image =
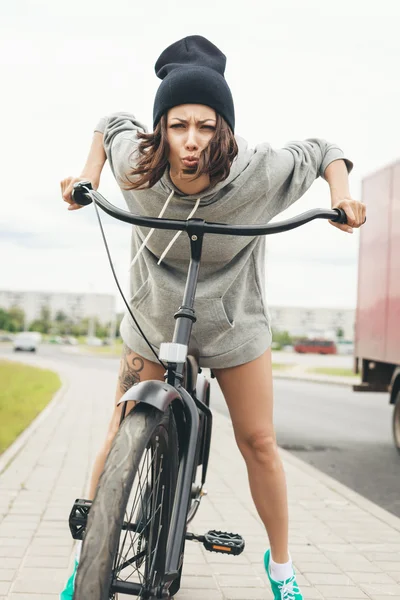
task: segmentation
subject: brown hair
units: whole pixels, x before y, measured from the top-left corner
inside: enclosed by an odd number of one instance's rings
[[[153,133],[138,133],[137,137],[141,140],[138,147],[139,156],[136,167],[127,174],[125,190],[152,188],[161,178],[168,164],[169,146],[167,135],[167,115],[163,114]],[[197,168],[193,175],[193,179],[197,179],[203,174],[209,174],[212,186],[228,177],[232,163],[238,152],[238,147],[233,132],[222,117],[217,112],[216,119],[216,128],[214,134],[206,148],[201,152]],[[137,177],[136,181],[131,181],[130,177]]]

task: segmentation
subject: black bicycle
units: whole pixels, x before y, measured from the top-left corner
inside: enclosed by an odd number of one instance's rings
[[[172,343],[161,343],[158,359],[165,368],[165,381],[144,381],[136,384],[122,396],[119,402],[123,407],[120,426],[106,461],[94,501],[77,499],[70,514],[69,523],[73,538],[84,540],[75,583],[74,600],[116,600],[118,592],[150,600],[172,598],[180,589],[185,543],[189,539],[203,543],[207,550],[237,556],[244,550],[245,543],[241,535],[214,530],[200,536],[188,532],[187,527],[196,514],[203,496],[209,458],[212,427],[212,413],[210,409],[210,382],[201,372],[196,354],[189,351],[192,326],[196,319],[194,305],[204,234],[256,236],[287,231],[319,218],[346,223],[346,213],[341,209],[326,210],[316,209],[277,224],[242,226],[210,223],[198,218],[186,221],[141,217],[120,209],[111,204],[87,182],[75,183],[74,200],[79,205],[94,203],[102,232],[104,236],[97,205],[110,215],[122,221],[143,227],[186,231],[189,237],[191,254],[183,301],[174,316],[176,322]],[[126,401],[137,401],[136,408],[125,417]],[[111,267],[119,289],[132,318],[136,321],[121,291],[110,259]]]

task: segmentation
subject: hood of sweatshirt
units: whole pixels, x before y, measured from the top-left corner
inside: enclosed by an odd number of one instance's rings
[[[229,186],[246,168],[250,163],[254,151],[248,149],[247,142],[242,138],[236,136],[236,140],[238,145],[238,153],[233,162],[228,177],[222,181],[198,194],[190,195],[186,195],[176,187],[172,181],[167,169],[155,188],[160,192],[167,194],[165,202],[157,217],[162,218],[168,206],[172,200],[179,201],[189,204],[189,209],[191,202],[195,202],[194,206],[185,219],[191,219],[195,214],[199,206],[207,206],[217,201],[219,196],[220,192]],[[131,262],[130,269],[136,263],[140,255],[148,243],[155,230],[153,227],[148,233]],[[161,255],[157,264],[161,264],[163,260],[176,241],[183,232],[178,230]]]

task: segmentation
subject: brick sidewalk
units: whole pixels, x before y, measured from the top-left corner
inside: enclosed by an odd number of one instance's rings
[[[82,368],[38,358],[37,364],[60,370],[65,385],[20,451],[0,477],[0,600],[56,600],[70,571],[73,555],[73,543],[66,520],[75,497],[84,497],[92,463],[105,434],[111,412],[117,375],[106,371]],[[287,475],[290,509],[290,549],[298,574],[298,579],[306,599],[344,600],[361,598],[375,600],[400,599],[400,520],[285,451],[281,451]],[[215,412],[213,443],[207,486],[208,493],[190,530],[199,533],[216,528],[241,533],[246,539],[246,550],[238,557],[229,557],[207,552],[199,545],[188,541],[185,558],[183,585],[176,600],[258,600],[272,598],[262,561],[263,553],[269,543],[250,496],[245,465],[236,447],[230,422],[227,418]]]

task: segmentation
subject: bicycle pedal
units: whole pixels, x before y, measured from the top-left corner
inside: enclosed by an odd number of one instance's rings
[[[245,540],[238,534],[212,530],[205,534],[203,544],[206,549],[211,552],[224,553],[222,554],[238,555],[242,553],[245,547]]]
[[[92,500],[81,499],[77,499],[74,504],[69,517],[69,526],[73,539],[79,540],[83,540],[86,528],[88,514],[92,504]]]

